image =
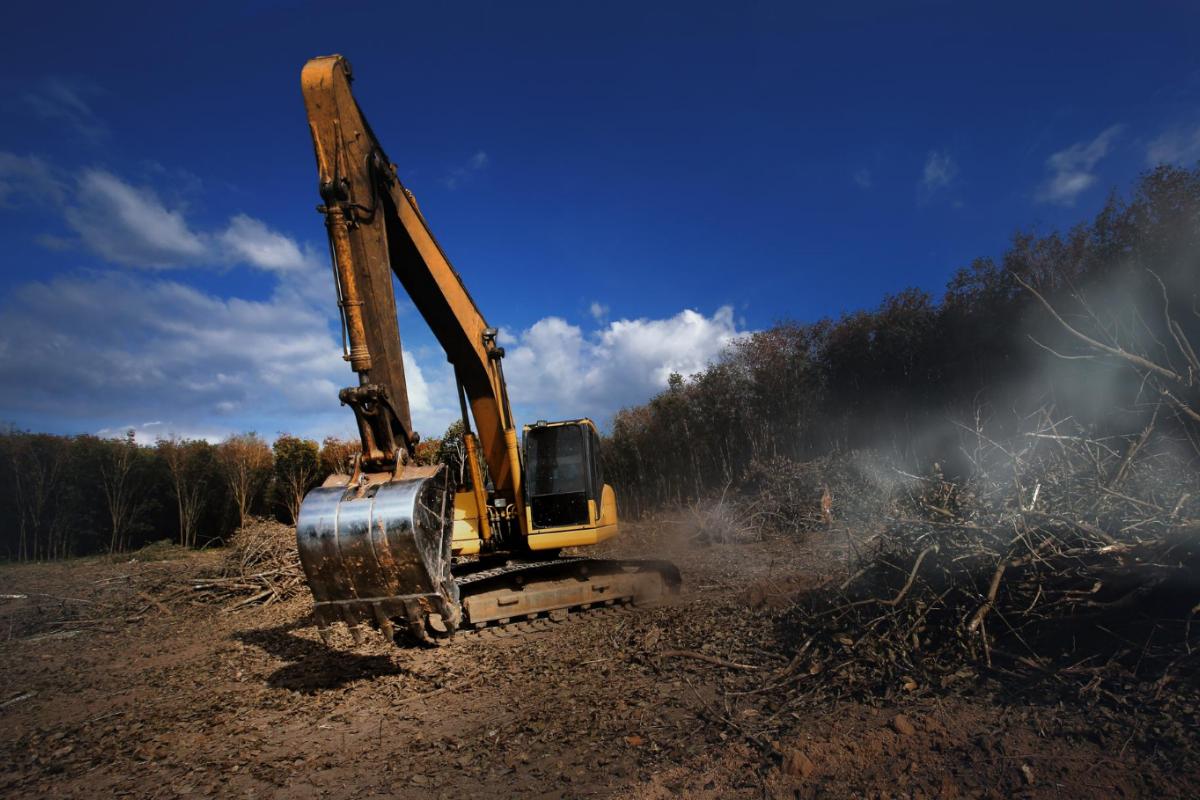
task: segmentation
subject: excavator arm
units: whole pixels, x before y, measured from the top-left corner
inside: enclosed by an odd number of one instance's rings
[[[515,506],[518,518],[522,509],[518,442],[501,365],[504,350],[496,345],[496,331],[489,326],[426,223],[411,192],[404,187],[352,95],[350,65],[340,55],[311,59],[302,71],[301,81],[318,168],[323,211],[332,247],[350,364],[360,379],[360,387],[344,390],[341,398],[356,411],[367,468],[392,466],[415,441],[412,436],[391,278],[396,277],[444,349],[478,429],[478,438],[496,496]],[[378,413],[390,418],[386,427],[371,416]],[[394,441],[386,441],[385,427],[395,432]]]

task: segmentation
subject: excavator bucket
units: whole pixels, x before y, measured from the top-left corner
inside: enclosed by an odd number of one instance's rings
[[[453,498],[444,466],[405,468],[397,478],[389,474],[351,479],[345,477],[309,492],[302,503],[297,523],[297,540],[300,558],[315,601],[314,612],[322,635],[333,622],[345,622],[358,640],[361,623],[380,628],[389,638],[396,634],[395,626],[421,641],[453,632],[459,621],[458,590],[450,574]]]

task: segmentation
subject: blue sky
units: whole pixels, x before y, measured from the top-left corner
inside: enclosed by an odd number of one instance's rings
[[[735,337],[785,318],[808,320],[876,304],[883,295],[914,284],[938,294],[951,273],[977,256],[998,255],[1017,228],[1047,231],[1084,220],[1155,161],[1195,164],[1200,148],[1200,7],[1190,3],[1004,5],[988,10],[961,3],[870,4],[815,10],[789,3],[465,3],[416,5],[252,3],[82,5],[73,10],[26,4],[7,11],[6,66],[0,76],[0,420],[41,430],[219,437],[232,431],[348,433],[352,420],[335,395],[352,376],[339,357],[313,161],[298,85],[299,69],[308,57],[340,51],[354,65],[356,97],[490,322],[506,331],[507,371],[521,419],[590,414],[605,423],[618,407],[646,400],[672,370],[695,371]],[[401,318],[418,430],[434,435],[454,416],[455,399],[443,356],[410,306]]]

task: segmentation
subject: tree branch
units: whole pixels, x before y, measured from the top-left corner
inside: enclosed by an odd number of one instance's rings
[[[1143,357],[1127,351],[1122,348],[1107,345],[1083,333],[1075,328],[1063,318],[1045,298],[1045,297],[1019,276],[1013,273],[1014,279],[1037,299],[1060,324],[1068,332],[1091,347],[1118,358],[1125,360],[1138,367],[1187,387],[1188,383],[1184,377],[1174,371],[1161,366]]]

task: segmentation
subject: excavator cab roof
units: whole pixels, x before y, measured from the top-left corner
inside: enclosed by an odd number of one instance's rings
[[[583,425],[589,427],[598,434],[600,430],[591,419],[586,417],[575,419],[556,421],[537,420],[534,424],[527,424],[523,425],[523,432],[526,433],[530,430],[551,427],[557,427],[573,425]]]

